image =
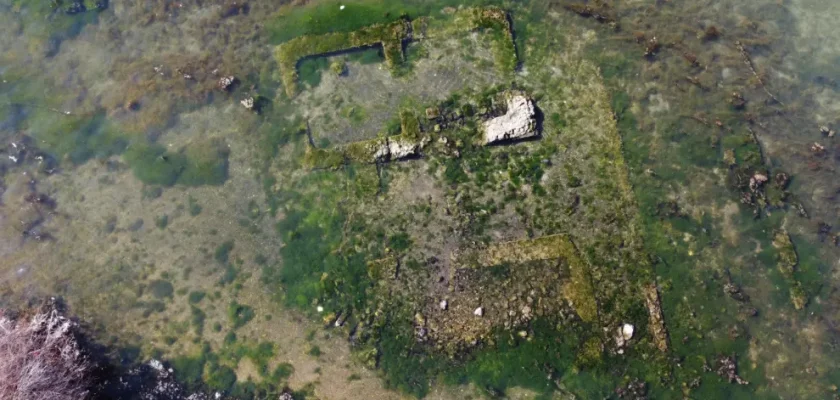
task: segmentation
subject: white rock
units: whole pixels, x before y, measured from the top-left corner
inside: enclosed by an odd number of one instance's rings
[[[629,340],[632,339],[634,332],[634,327],[632,324],[626,323],[622,326],[622,334],[625,340]]]
[[[316,310],[318,311],[316,312],[322,313],[324,310],[325,309],[321,306],[317,306]]]
[[[447,310],[448,306],[448,304],[447,300],[444,299],[439,303],[440,309],[445,310]]]
[[[484,311],[482,307],[477,307],[479,308],[475,309],[474,314],[475,316],[479,316],[479,317],[483,316]]]
[[[416,143],[410,140],[388,140],[388,146],[391,160],[397,160],[416,155],[418,147]]]
[[[149,361],[148,365],[152,368],[159,372],[164,370],[164,368],[163,364],[159,360],[153,359]]]
[[[537,128],[536,113],[534,103],[531,99],[524,95],[520,94],[510,94],[507,100],[507,106],[508,110],[506,114],[484,122],[485,144],[489,144],[505,140],[512,140],[528,138],[538,136]]]
[[[623,348],[629,340],[633,338],[634,332],[634,325],[627,323],[618,328],[614,338],[619,349]],[[618,354],[623,354],[623,350],[619,350]]]

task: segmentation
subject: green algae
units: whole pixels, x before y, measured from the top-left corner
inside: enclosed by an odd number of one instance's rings
[[[186,167],[187,159],[181,154],[168,152],[164,147],[159,145],[136,144],[129,147],[124,155],[125,159],[131,167],[135,177],[144,183],[150,185],[172,186],[176,183],[180,175]]]
[[[234,329],[238,329],[245,325],[253,319],[255,315],[253,308],[249,306],[238,303],[234,301],[230,303],[227,313],[229,321]]]
[[[227,179],[228,158],[229,150],[219,141],[208,141],[187,146],[183,152],[172,152],[157,144],[136,143],[128,147],[124,155],[136,178],[148,185],[172,186],[178,184],[188,186],[215,185],[222,185]]]
[[[49,153],[58,160],[66,160],[75,165],[80,165],[93,158],[102,159],[122,153],[128,145],[130,136],[121,133],[106,119],[103,111],[90,116],[62,115],[39,109],[34,116],[27,119],[26,123],[39,143],[39,147]]]

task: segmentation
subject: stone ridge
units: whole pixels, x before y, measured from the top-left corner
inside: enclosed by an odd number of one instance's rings
[[[298,92],[298,63],[305,58],[322,56],[376,46],[382,46],[387,66],[394,71],[404,60],[404,43],[414,40],[420,40],[437,36],[444,37],[456,32],[474,31],[481,29],[493,29],[503,31],[503,41],[496,55],[498,67],[505,72],[516,69],[517,59],[512,29],[505,10],[497,7],[477,7],[459,10],[456,19],[445,28],[430,33],[427,29],[429,17],[422,17],[411,21],[405,18],[386,24],[377,24],[365,27],[353,32],[335,32],[322,35],[297,37],[277,46],[274,53],[280,69],[281,77],[287,96],[293,98]]]
[[[401,134],[397,136],[385,136],[374,139],[354,142],[329,149],[308,148],[304,160],[304,165],[309,168],[326,169],[338,168],[345,164],[353,162],[364,163],[378,163],[396,161],[421,155],[424,149],[433,141],[435,134],[439,133],[436,126],[435,132],[422,132],[416,116],[409,111],[404,111],[400,113],[401,125]],[[498,96],[506,102],[506,114],[486,120],[482,126],[483,134],[480,141],[475,144],[485,145],[502,142],[507,143],[523,139],[539,137],[540,132],[537,124],[535,103],[525,92],[510,90],[501,92]],[[426,118],[430,121],[439,117],[428,112]]]

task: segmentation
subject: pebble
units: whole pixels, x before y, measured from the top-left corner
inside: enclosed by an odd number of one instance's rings
[[[474,312],[474,315],[479,317],[483,316],[484,311],[482,307],[478,307]]]

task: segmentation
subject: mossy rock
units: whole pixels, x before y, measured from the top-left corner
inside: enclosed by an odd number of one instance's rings
[[[342,151],[331,149],[321,149],[312,147],[308,147],[303,158],[303,166],[307,168],[318,169],[337,169],[345,164],[345,158]]]

